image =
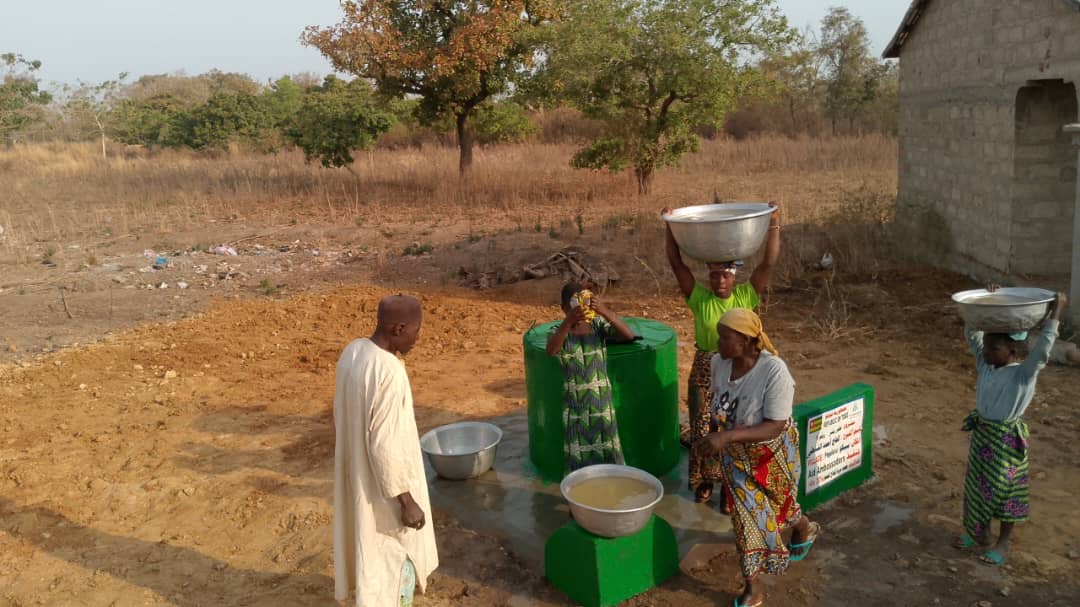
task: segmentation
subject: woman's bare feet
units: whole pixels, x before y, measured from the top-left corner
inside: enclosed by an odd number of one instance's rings
[[[736,599],[735,607],[761,607],[764,603],[765,595],[761,583],[756,584],[750,580],[746,580],[744,591],[741,596]]]
[[[821,528],[818,523],[810,521],[810,519],[804,515],[800,519],[793,530],[791,540],[791,552],[790,561],[797,562],[803,560],[808,554],[821,533]]]
[[[695,489],[695,501],[698,503],[707,503],[711,498],[713,494],[713,484],[709,483],[702,483]]]

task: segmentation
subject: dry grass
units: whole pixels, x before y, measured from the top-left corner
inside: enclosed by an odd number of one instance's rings
[[[685,159],[681,167],[660,173],[653,196],[637,196],[630,176],[572,170],[568,164],[573,146],[534,144],[478,149],[474,173],[465,181],[457,180],[455,149],[383,150],[358,156],[355,168],[360,177],[308,164],[294,151],[265,156],[236,152],[211,156],[182,151],[165,151],[134,155],[117,154],[103,162],[92,145],[44,144],[0,150],[0,223],[4,228],[0,251],[8,261],[25,262],[53,247],[81,238],[119,237],[127,234],[195,229],[208,220],[238,219],[275,224],[326,222],[343,225],[378,225],[391,221],[464,221],[481,224],[494,220],[561,233],[580,231],[579,214],[592,224],[601,216],[625,217],[654,216],[658,208],[725,198],[784,200],[788,223],[820,223],[835,217],[836,210],[853,199],[890,202],[895,192],[896,140],[878,136],[824,140],[767,138],[741,142],[706,141],[700,153]],[[641,229],[635,238],[648,240],[651,251],[657,235]]]

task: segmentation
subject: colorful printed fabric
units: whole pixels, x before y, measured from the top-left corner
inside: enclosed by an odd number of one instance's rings
[[[689,379],[688,401],[689,417],[689,434],[687,438],[690,445],[688,467],[688,483],[690,491],[695,491],[698,486],[704,483],[717,483],[722,480],[719,458],[702,457],[691,447],[713,430],[710,410],[711,396],[711,361],[714,353],[697,349]]]
[[[965,530],[972,538],[985,539],[992,519],[1010,523],[1027,521],[1029,517],[1030,501],[1029,469],[1027,455],[1029,431],[1027,424],[1022,420],[996,422],[985,419],[973,411],[964,421],[963,431],[972,432],[965,486],[963,514]]]
[[[415,592],[416,580],[416,570],[411,560],[406,559],[402,566],[400,590],[400,607],[412,607]]]
[[[789,420],[785,431],[772,441],[754,444],[734,443],[726,447],[721,457],[723,478],[730,489],[727,499],[732,509],[732,520],[743,576],[752,580],[762,573],[775,575],[783,573],[788,568],[790,553],[781,536],[782,532],[799,521],[803,515],[797,501],[798,479],[801,472],[798,450],[799,436],[795,423]]]
[[[566,470],[570,472],[589,465],[609,463],[623,464],[624,460],[618,433],[611,386],[607,369],[607,340],[612,337],[612,326],[606,321],[599,318],[590,323],[592,330],[588,335],[568,335],[558,356],[564,375],[564,443]]]

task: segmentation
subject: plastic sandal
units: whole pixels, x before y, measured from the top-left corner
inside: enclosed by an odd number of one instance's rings
[[[1007,557],[996,550],[992,549],[989,550],[980,557],[980,561],[986,564],[996,566],[1001,566],[1007,562]]]
[[[966,533],[960,536],[953,544],[955,548],[960,549],[969,549],[974,547],[979,544]]]
[[[792,554],[788,559],[793,562],[798,562],[805,559],[808,556],[813,545],[820,535],[821,531],[821,526],[817,523],[813,521],[807,541],[799,544],[794,544],[790,546],[790,551],[803,550],[798,554]]]

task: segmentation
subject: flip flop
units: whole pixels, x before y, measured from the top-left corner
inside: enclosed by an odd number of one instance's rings
[[[995,549],[989,550],[980,557],[980,561],[985,564],[996,566],[1001,566],[1007,562],[1007,556],[1002,554]]]
[[[966,533],[960,536],[953,544],[954,547],[958,549],[969,549],[975,547],[979,545],[979,543],[973,539]]]
[[[796,550],[804,550],[799,554],[792,554],[788,559],[793,562],[798,562],[803,560],[808,556],[813,545],[821,533],[821,526],[817,523],[813,521],[810,525],[810,532],[806,541],[798,544],[794,544],[789,547],[792,552]]]
[[[733,605],[735,607],[762,607],[764,604],[764,599],[761,600],[755,603],[741,603],[741,597],[734,598]]]

